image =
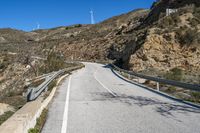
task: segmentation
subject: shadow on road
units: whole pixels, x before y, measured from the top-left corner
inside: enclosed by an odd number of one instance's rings
[[[119,95],[119,100],[124,103],[131,105],[137,105],[141,107],[146,106],[150,106],[148,105],[155,107],[155,111],[159,113],[164,116],[168,116],[169,115],[173,116],[173,112],[179,113],[183,113],[186,114],[190,112],[195,113],[200,113],[200,110],[196,108],[190,106],[174,103],[176,102],[172,103],[163,102],[161,101],[156,99],[143,97],[139,96],[133,96],[121,95],[120,97]]]
[[[127,80],[127,79],[123,77],[118,75],[117,72],[114,71],[110,65],[106,65],[102,67],[105,68],[109,68],[115,76],[116,76],[122,80],[127,82],[128,83],[135,85],[149,91],[157,94],[164,97],[175,101],[181,103],[191,106],[195,108],[196,108],[200,109],[200,106],[194,104],[189,102],[187,102],[181,99],[176,98],[162,92],[158,91],[155,90],[151,88],[141,84],[137,83],[133,81]]]
[[[142,88],[162,96],[167,98],[170,99],[174,100],[174,103],[173,101],[168,103],[167,102],[163,102],[157,99],[153,98],[148,98],[140,96],[136,96],[120,95],[116,96],[118,97],[114,97],[109,93],[101,93],[95,94],[97,99],[93,99],[95,100],[102,101],[115,101],[124,103],[130,106],[136,105],[140,107],[151,106],[155,111],[163,116],[169,117],[167,116],[173,116],[173,113],[179,113],[186,114],[191,112],[194,113],[200,113],[200,109],[189,105],[185,104],[184,103],[182,100],[174,99],[173,98],[160,93],[152,90],[142,85],[132,82],[121,77],[112,69],[110,65],[104,65],[103,68],[108,68],[119,78],[125,81],[138,86]]]
[[[174,116],[173,113],[180,113],[184,114],[191,113],[200,113],[200,110],[194,107],[188,106],[183,104],[173,103],[162,102],[162,101],[152,98],[148,98],[140,96],[130,96],[123,94],[124,95],[119,95],[116,97],[113,96],[109,93],[105,93],[105,92],[103,93],[95,93],[95,95],[93,101],[105,101],[120,102],[126,104],[130,106],[132,106],[136,105],[140,107],[151,106],[155,111],[163,116],[167,116],[166,117],[170,116]]]

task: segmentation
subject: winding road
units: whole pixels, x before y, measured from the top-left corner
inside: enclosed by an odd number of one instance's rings
[[[94,63],[85,63],[86,67],[73,73],[62,82],[58,89],[53,101],[52,102],[49,107],[48,118],[41,133],[200,133],[200,109],[195,108],[185,104],[169,99],[128,82],[116,76],[108,66]]]

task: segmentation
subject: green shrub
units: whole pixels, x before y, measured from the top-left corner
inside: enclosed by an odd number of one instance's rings
[[[65,31],[66,30],[72,29],[69,27],[65,27]]]
[[[188,28],[184,33],[184,31],[180,34],[179,35],[179,39],[181,44],[184,45],[189,45],[193,44],[193,43],[195,39],[197,34],[197,30],[195,30]]]
[[[5,64],[0,64],[0,69],[4,69],[5,68]]]
[[[30,128],[32,129],[29,129],[28,133],[39,133],[39,130],[34,128]]]
[[[159,27],[163,28],[167,28],[174,25],[175,23],[172,17],[170,16],[167,17],[163,19],[159,22]]]
[[[82,25],[81,24],[77,24],[72,27],[77,28],[82,27]]]
[[[70,29],[82,27],[82,25],[80,24],[76,24],[76,25],[65,27],[66,30],[69,30]]]
[[[167,72],[164,76],[166,79],[178,81],[182,81],[184,76],[184,73],[182,69],[178,68],[174,68],[169,71],[171,72]]]
[[[200,41],[200,33],[197,28],[193,27],[195,28],[186,27],[188,26],[183,26],[176,30],[176,38],[182,46],[189,46],[193,44],[198,44]]]
[[[159,21],[158,26],[161,28],[168,28],[173,27],[173,28],[179,25],[177,24],[181,21],[178,13],[175,13],[169,16],[165,17]]]
[[[189,21],[191,26],[192,25],[194,27],[196,27],[199,23],[200,25],[200,19],[196,18],[191,18]]]
[[[170,86],[167,90],[167,92],[172,93],[176,92],[176,87],[172,86]]]
[[[54,51],[50,51],[48,54],[47,59],[48,60],[44,61],[44,65],[39,68],[39,70],[40,74],[54,72],[52,71],[57,71],[61,69],[65,68],[66,65],[64,64],[66,64],[63,56],[59,53]]]
[[[192,97],[196,99],[200,100],[200,92],[191,92]]]

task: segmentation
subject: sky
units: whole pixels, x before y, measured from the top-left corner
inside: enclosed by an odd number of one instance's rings
[[[91,24],[90,14],[90,10],[93,9],[94,15],[95,23],[98,23],[110,17],[126,13],[138,8],[150,8],[154,0],[0,0],[0,28],[13,28],[22,30],[26,31],[30,31],[37,28],[38,26],[43,29],[51,28],[61,26],[67,26],[75,24]]]

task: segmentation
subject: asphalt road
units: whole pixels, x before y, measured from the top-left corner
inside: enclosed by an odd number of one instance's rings
[[[64,81],[58,90],[49,110],[48,117],[43,129],[42,133],[200,133],[200,110],[192,107],[166,98],[118,78],[109,68],[103,65],[90,63],[85,63],[86,67],[74,73]]]

